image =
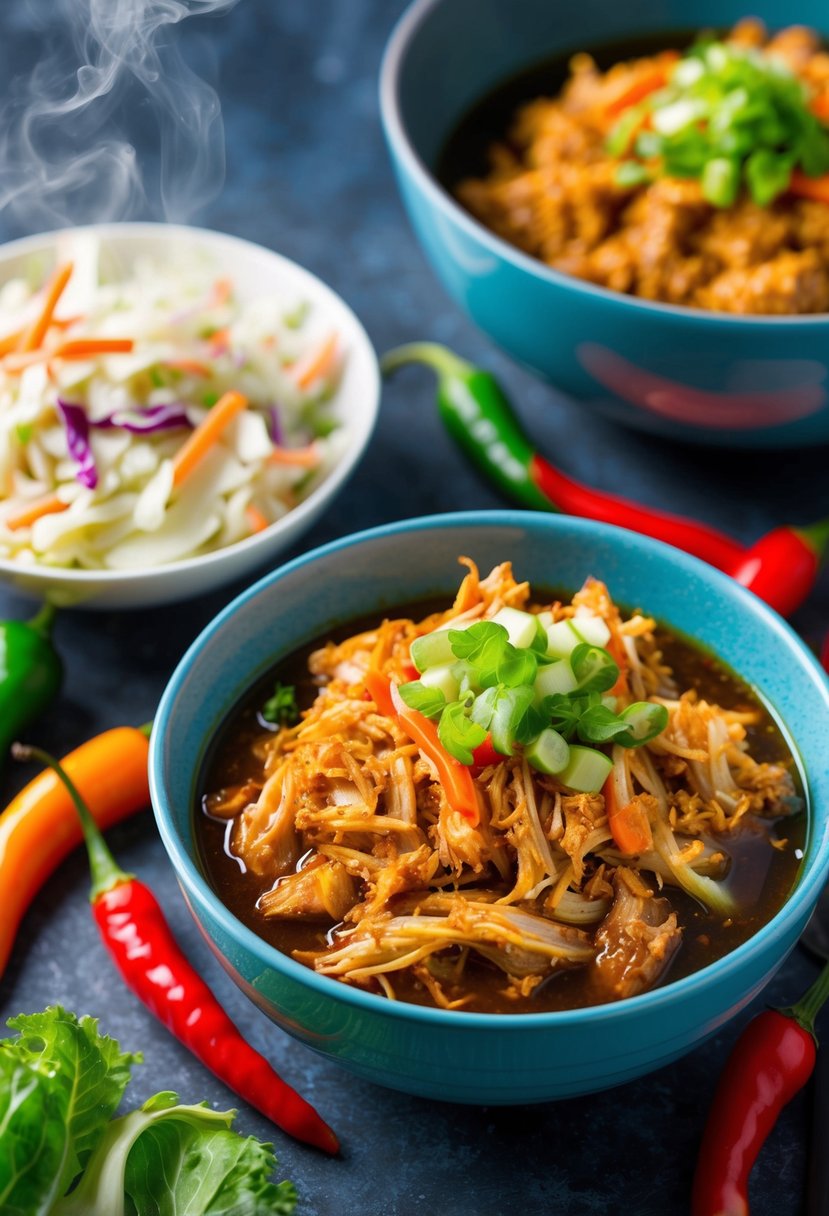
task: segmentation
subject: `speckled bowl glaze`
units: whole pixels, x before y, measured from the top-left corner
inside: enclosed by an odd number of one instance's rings
[[[0,581],[25,597],[91,610],[134,609],[179,601],[203,594],[274,564],[275,555],[297,541],[331,503],[357,466],[372,435],[380,400],[380,376],[374,349],[361,323],[341,298],[316,276],[284,256],[238,237],[194,227],[156,223],[118,223],[40,234],[0,245],[0,283],[24,273],[33,262],[61,260],[65,241],[77,233],[88,233],[100,240],[105,263],[126,275],[138,259],[163,260],[174,252],[213,268],[217,276],[230,278],[240,299],[248,302],[273,293],[306,300],[341,336],[346,354],[342,375],[330,403],[331,414],[342,426],[345,441],[341,455],[323,480],[292,510],[260,532],[225,547],[155,567],[126,570],[67,569],[0,558]]]
[[[790,446],[829,441],[829,316],[745,318],[653,303],[615,293],[554,271],[495,236],[464,211],[436,181],[433,172],[440,150],[461,117],[499,83],[548,57],[661,30],[676,30],[685,42],[693,29],[726,28],[748,13],[763,18],[771,29],[796,21],[829,32],[829,11],[820,0],[800,0],[796,10],[777,0],[639,0],[628,6],[605,0],[586,0],[578,6],[535,0],[416,0],[400,21],[387,47],[381,77],[382,116],[396,176],[415,232],[444,286],[475,322],[509,354],[584,404],[628,425],[694,441],[736,446]]]
[[[526,1103],[575,1095],[619,1084],[667,1063],[710,1035],[757,994],[794,945],[815,903],[829,869],[829,773],[825,747],[829,685],[813,657],[789,627],[753,595],[696,559],[630,532],[581,520],[519,512],[486,512],[430,517],[368,531],[316,550],[284,566],[241,595],[206,628],[181,661],[162,697],[151,742],[150,781],[157,824],[188,904],[220,961],[250,998],[283,1029],[364,1078],[415,1094],[470,1103]],[[461,553],[473,557],[484,570],[509,557],[518,577],[541,585],[577,588],[589,573],[604,578],[619,602],[638,606],[717,652],[758,689],[785,730],[808,784],[812,804],[808,845],[796,888],[782,910],[754,937],[725,958],[684,979],[624,1002],[576,1011],[517,1015],[492,1015],[445,1011],[392,1002],[315,974],[257,937],[226,909],[204,879],[192,828],[202,767],[220,724],[250,686],[282,657],[339,624],[420,597],[453,594],[462,572],[456,560]]]

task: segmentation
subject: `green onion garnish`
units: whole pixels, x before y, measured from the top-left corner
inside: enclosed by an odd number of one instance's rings
[[[624,110],[609,133],[606,146],[611,155],[622,158],[616,170],[616,183],[627,188],[660,176],[699,179],[703,196],[715,207],[731,207],[743,187],[758,206],[767,206],[788,189],[795,169],[813,178],[829,173],[829,131],[810,108],[810,95],[804,83],[781,61],[754,48],[707,40],[697,44],[668,72],[666,85]]]
[[[472,764],[474,750],[490,735],[492,746],[502,756],[511,756],[521,747],[528,761],[543,773],[557,772],[565,786],[572,762],[572,788],[584,789],[585,782],[606,772],[607,757],[597,752],[595,763],[589,760],[590,748],[580,745],[618,743],[626,747],[640,747],[665,729],[669,715],[662,705],[639,701],[617,713],[615,697],[607,695],[618,679],[619,667],[603,646],[579,640],[579,625],[590,630],[590,624],[580,620],[552,625],[546,633],[538,618],[509,609],[510,631],[497,621],[479,621],[464,629],[439,629],[414,641],[410,654],[422,677],[399,686],[400,696],[407,705],[438,723],[438,734],[443,747],[462,764]],[[540,637],[548,636],[551,649],[541,654]],[[564,645],[573,645],[566,658],[556,652]],[[601,622],[593,620],[593,633],[598,625],[606,638],[608,632]],[[515,646],[509,639],[511,634],[525,644]]]

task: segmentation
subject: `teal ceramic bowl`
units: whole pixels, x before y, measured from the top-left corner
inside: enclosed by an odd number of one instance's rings
[[[438,183],[433,172],[443,145],[462,115],[501,82],[556,55],[673,29],[685,43],[692,30],[729,27],[748,13],[763,18],[771,29],[799,22],[829,34],[829,10],[821,0],[800,0],[795,9],[779,0],[638,0],[631,6],[604,0],[585,0],[577,6],[543,0],[416,0],[400,21],[387,47],[381,75],[381,113],[396,175],[416,235],[443,284],[475,323],[511,356],[583,403],[625,424],[688,440],[722,445],[778,447],[829,441],[829,316],[746,318],[652,303],[615,293],[554,271],[493,235],[462,209]]]
[[[813,657],[787,625],[753,595],[698,560],[630,532],[581,520],[519,512],[486,512],[430,517],[367,531],[308,553],[274,572],[240,596],[209,625],[183,658],[164,693],[152,738],[150,768],[152,799],[161,835],[190,908],[221,963],[252,1000],[282,1029],[359,1075],[386,1086],[429,1097],[484,1104],[527,1103],[580,1094],[622,1083],[671,1061],[714,1032],[756,995],[793,947],[815,903],[829,868],[829,775],[825,744],[829,707],[829,686]],[[509,557],[518,576],[538,584],[577,588],[589,573],[605,578],[618,602],[637,605],[716,651],[756,687],[786,731],[809,788],[811,816],[807,850],[796,888],[783,908],[752,940],[698,973],[627,1001],[575,1011],[518,1015],[489,1015],[424,1008],[391,1001],[315,974],[258,938],[225,908],[202,875],[193,829],[199,777],[209,746],[230,709],[278,659],[343,622],[422,597],[454,594],[461,573],[459,554],[470,555],[484,570]]]

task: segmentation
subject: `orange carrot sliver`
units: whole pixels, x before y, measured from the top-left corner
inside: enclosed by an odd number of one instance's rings
[[[18,349],[23,352],[31,351],[40,347],[52,321],[54,312],[73,271],[73,264],[69,262],[56,269],[46,288],[46,296],[39,315],[27,330],[22,335]]]
[[[7,528],[14,530],[28,526],[43,516],[61,512],[67,509],[69,505],[53,493],[30,502],[5,518],[3,522]]]
[[[619,95],[605,106],[605,112],[608,117],[615,118],[626,109],[640,102],[652,93],[664,88],[668,82],[669,73],[666,67],[659,67],[640,77]],[[668,65],[679,57],[678,53],[667,58],[667,52],[663,59]]]
[[[316,443],[312,443],[306,447],[290,449],[275,445],[267,460],[270,464],[302,467],[311,469],[317,467],[320,461],[320,456]]]
[[[419,712],[407,706],[400,696],[394,683],[389,682],[389,694],[400,725],[405,732],[435,766],[449,806],[462,815],[475,827],[481,817],[474,781],[470,770],[448,753],[441,743],[436,724]]]
[[[389,679],[377,670],[369,670],[364,677],[364,684],[372,699],[381,713],[389,717],[396,717],[396,711],[391,694]]]
[[[202,378],[210,378],[212,375],[212,369],[206,364],[197,360],[186,358],[166,360],[166,366],[173,369]]]
[[[134,340],[126,338],[92,338],[80,338],[67,340],[56,347],[50,356],[66,359],[82,359],[106,354],[131,353],[134,348]]]
[[[245,516],[252,534],[260,532],[270,526],[270,522],[260,509],[251,503],[245,509]]]
[[[811,177],[796,169],[792,174],[788,189],[791,194],[800,197],[829,204],[829,175],[818,177]]]
[[[325,376],[331,371],[335,363],[338,349],[338,335],[334,333],[329,336],[317,347],[295,363],[291,369],[293,377],[298,387],[302,389],[306,388],[316,380]]]
[[[229,301],[233,294],[233,284],[231,279],[224,277],[216,280],[213,285],[212,296],[212,302],[215,304],[223,304]]]
[[[211,409],[199,425],[188,437],[173,458],[173,487],[179,486],[205,456],[234,417],[247,407],[248,401],[244,395],[235,391],[230,391],[225,393]]]
[[[645,812],[641,805],[632,800],[624,806],[619,805],[613,772],[611,772],[602,790],[604,797],[608,824],[615,843],[621,852],[630,855],[636,855],[649,851],[653,846],[652,832]]]

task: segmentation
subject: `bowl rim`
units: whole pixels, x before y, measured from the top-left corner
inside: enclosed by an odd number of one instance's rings
[[[635,1016],[689,998],[764,951],[766,940],[785,931],[816,898],[829,870],[829,805],[824,812],[823,836],[817,837],[813,813],[805,867],[788,899],[769,921],[734,950],[689,975],[631,998],[584,1008],[520,1014],[484,1013],[442,1009],[393,1001],[316,973],[273,947],[230,912],[198,868],[174,826],[174,817],[163,786],[164,742],[180,690],[203,645],[220,633],[240,609],[273,585],[321,559],[375,540],[442,529],[504,527],[569,531],[629,547],[633,541],[644,553],[671,560],[682,572],[706,577],[718,592],[734,598],[792,650],[821,695],[829,714],[829,681],[812,652],[789,625],[755,595],[718,570],[672,546],[622,528],[585,519],[526,511],[486,510],[422,516],[361,530],[301,554],[258,580],[222,609],[189,646],[170,678],[158,706],[150,742],[149,781],[152,806],[161,839],[180,883],[240,947],[252,953],[262,965],[295,981],[317,994],[371,1013],[449,1028],[504,1029],[565,1026],[577,1022],[600,1022],[609,1017]],[[789,727],[794,745],[798,741]]]
[[[433,11],[448,0],[412,0],[395,24],[386,44],[382,59],[379,80],[380,113],[388,142],[393,152],[405,165],[406,170],[441,213],[494,255],[538,279],[561,289],[572,290],[610,305],[625,306],[669,320],[678,321],[683,318],[700,325],[722,324],[751,331],[781,325],[815,329],[829,326],[829,313],[778,316],[773,313],[747,316],[649,300],[610,289],[564,273],[525,253],[488,229],[460,205],[443,187],[421,158],[410,138],[401,108],[399,81],[410,45]]]
[[[87,570],[46,565],[41,562],[25,564],[0,557],[0,577],[11,576],[16,580],[25,579],[33,592],[41,582],[64,587],[75,586],[93,589],[130,586],[204,570],[229,558],[263,549],[263,558],[275,536],[301,525],[306,516],[313,516],[317,509],[336,495],[365,453],[378,417],[382,385],[377,354],[363,324],[342,296],[314,273],[287,256],[258,243],[220,230],[182,224],[146,221],[125,221],[75,226],[33,234],[0,244],[0,275],[6,260],[55,242],[70,233],[94,234],[102,240],[159,240],[204,242],[204,246],[216,246],[252,252],[285,268],[301,283],[306,283],[316,299],[326,307],[332,302],[348,316],[356,342],[365,356],[369,375],[365,390],[359,394],[364,406],[360,424],[346,450],[340,455],[328,474],[300,503],[260,532],[205,553],[156,566],[114,570]]]

